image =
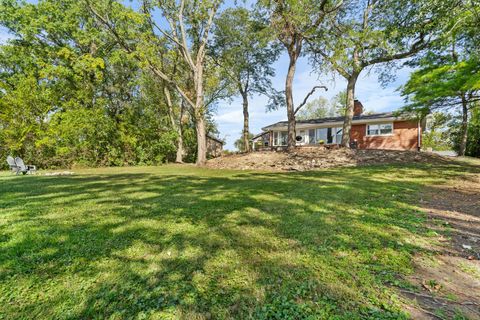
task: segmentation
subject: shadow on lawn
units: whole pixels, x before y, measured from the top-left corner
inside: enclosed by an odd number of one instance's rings
[[[32,177],[8,180],[0,186],[0,213],[5,222],[0,227],[0,282],[4,288],[17,286],[8,296],[1,298],[3,313],[8,315],[65,318],[136,318],[173,315],[182,318],[304,318],[309,315],[320,317],[342,315],[346,318],[378,316],[397,318],[402,314],[384,283],[396,281],[396,275],[410,272],[410,255],[424,248],[415,239],[424,239],[427,231],[421,226],[424,218],[415,208],[416,192],[423,186],[479,168],[446,164],[433,166],[407,167],[368,167],[304,173],[243,173],[203,171],[199,174],[133,173],[92,176],[54,177]]]

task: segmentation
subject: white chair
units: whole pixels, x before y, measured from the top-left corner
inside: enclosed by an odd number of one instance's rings
[[[17,174],[18,174],[19,168],[16,163],[13,157],[12,156],[8,156],[7,158],[7,162],[9,166],[12,171],[13,172]]]
[[[32,165],[25,165],[23,160],[19,157],[17,157],[14,159],[18,168],[16,174],[17,172],[17,176],[20,172],[24,174],[31,174],[35,172],[36,172],[36,166]]]

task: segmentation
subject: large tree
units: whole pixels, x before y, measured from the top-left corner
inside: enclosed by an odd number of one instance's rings
[[[402,94],[406,96],[408,103],[404,110],[417,112],[421,118],[431,112],[441,111],[460,114],[459,154],[464,155],[467,147],[469,115],[480,99],[480,56],[478,32],[479,15],[478,17],[479,6],[467,1],[462,3],[451,12],[445,25],[444,30],[450,31],[423,56],[410,63],[418,69],[411,74],[409,81],[402,87]]]
[[[114,1],[106,5],[100,6],[88,0],[84,0],[94,15],[115,37],[120,44],[129,52],[133,54],[155,74],[174,88],[181,98],[191,109],[195,122],[197,141],[197,164],[201,165],[206,162],[207,152],[206,137],[207,133],[205,116],[207,112],[207,107],[205,101],[205,90],[206,80],[205,69],[207,62],[207,48],[210,32],[217,12],[222,1],[218,0],[206,1],[173,0],[157,1],[140,1],[140,9],[138,13],[134,12],[117,11],[122,5]],[[166,41],[171,48],[175,48],[181,58],[187,73],[184,77],[172,77],[159,67],[155,53],[157,45],[164,46]],[[144,41],[132,45],[132,31],[123,29],[123,33],[118,31],[118,24],[122,24],[126,20],[133,20],[142,26],[149,24],[148,30],[139,28],[138,33],[133,36]],[[156,21],[155,17],[157,9],[165,21]],[[186,82],[185,78],[191,81]]]
[[[309,93],[299,105],[295,108],[293,93],[293,84],[297,63],[303,52],[303,48],[306,40],[314,35],[323,31],[322,24],[327,17],[338,10],[342,3],[342,0],[307,0],[303,1],[289,0],[281,0],[277,1],[267,0],[261,0],[259,4],[264,13],[271,23],[272,31],[287,52],[289,60],[285,84],[285,95],[288,123],[288,134],[287,143],[289,148],[294,147],[296,143],[296,135],[295,131],[296,119],[296,115],[301,108],[305,105],[308,99],[318,87],[327,89],[323,86],[314,86]]]
[[[229,79],[236,91],[242,98],[243,119],[242,142],[242,151],[250,152],[249,103],[249,98],[254,94],[264,95],[275,98],[276,92],[272,89],[271,79],[274,75],[272,64],[277,58],[279,53],[278,46],[273,45],[270,30],[264,21],[255,16],[247,8],[231,8],[224,11],[216,21],[215,32],[214,53],[218,62],[224,71],[224,76]]]
[[[464,156],[466,148],[468,136],[468,117],[471,110],[475,105],[474,102],[480,101],[480,60],[472,58],[468,60],[459,62],[457,56],[449,57],[436,57],[432,55],[425,58],[420,69],[414,72],[411,76],[409,80],[403,88],[402,93],[408,97],[409,104],[404,109],[418,112],[422,116],[438,110],[458,112],[461,114],[461,135],[459,147],[459,154]]]
[[[134,55],[125,51],[111,34],[100,28],[83,3],[76,1],[66,1],[42,0],[35,4],[9,0],[2,0],[0,4],[0,24],[10,32],[12,39],[0,46],[0,157],[10,154],[22,156],[43,167],[60,166],[65,167],[78,163],[85,165],[99,165],[152,164],[175,160],[175,142],[178,137],[171,123],[162,85],[157,76],[137,60]],[[136,34],[136,28],[145,26],[132,19],[125,19],[124,29]],[[192,130],[189,119],[185,119],[185,130],[190,137]],[[187,142],[191,157],[191,146],[197,143],[189,138]],[[139,41],[132,37],[132,43]]]
[[[309,51],[314,54],[314,61],[318,64],[318,68],[323,71],[332,69],[341,75],[347,82],[346,110],[343,131],[342,145],[346,147],[350,146],[350,132],[353,118],[355,90],[360,74],[367,68],[384,63],[389,63],[412,56],[424,49],[436,38],[436,33],[442,17],[454,6],[453,2],[440,0],[419,1],[413,0],[357,0],[346,2],[336,15],[325,24],[326,28],[309,40]]]

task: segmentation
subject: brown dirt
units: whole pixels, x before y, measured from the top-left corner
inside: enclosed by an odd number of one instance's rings
[[[371,164],[392,163],[430,162],[441,161],[445,161],[446,158],[430,153],[422,153],[410,151],[367,150],[332,149],[312,148],[299,148],[292,152],[278,151],[267,151],[255,152],[247,154],[237,154],[227,155],[207,161],[207,167],[218,169],[255,170],[280,171],[306,171],[326,168],[354,166]]]
[[[436,254],[429,256],[420,254],[414,259],[415,273],[407,279],[418,290],[400,290],[404,297],[409,301],[407,309],[414,319],[453,319],[457,316],[461,315],[469,319],[480,319],[480,177],[480,173],[471,173],[457,180],[452,180],[446,185],[436,187],[426,191],[420,205],[428,215],[428,227],[438,234],[436,243],[431,245]]]

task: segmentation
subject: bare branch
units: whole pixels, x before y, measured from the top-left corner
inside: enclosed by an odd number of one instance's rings
[[[91,5],[89,0],[85,0],[87,6],[92,13],[96,16],[98,20],[102,22],[105,26],[112,34],[120,45],[128,53],[133,54],[133,56],[137,61],[142,62],[142,59],[136,54],[134,54],[135,50],[131,48],[119,34],[113,25],[112,26],[108,19],[104,17],[95,10]],[[168,77],[164,72],[157,68],[153,62],[149,59],[145,58],[148,64],[149,69],[157,76],[168,83],[174,86],[177,91],[182,97],[182,98],[192,106],[196,105],[191,101],[183,90],[179,87],[177,83]]]
[[[158,25],[151,17],[150,13],[147,13],[147,9],[145,6],[145,2],[144,4],[144,13],[148,20],[151,26],[152,32],[153,32],[155,28],[158,31],[166,37],[171,41],[175,43],[176,45],[181,46],[182,46],[182,44],[175,35],[172,36],[165,31],[161,29]]]
[[[298,114],[297,113],[307,102],[309,98],[316,90],[321,88],[324,89],[326,90],[324,91],[328,91],[328,88],[325,86],[314,86],[312,89],[306,96],[302,103],[295,109],[294,114]]]
[[[201,40],[199,49],[198,50],[197,59],[197,63],[203,60],[205,53],[205,49],[208,39],[210,29],[213,23],[213,19],[215,15],[218,8],[218,4],[216,3],[215,3],[209,14],[209,18],[205,27],[205,29],[203,32],[203,36]]]
[[[190,53],[188,49],[187,38],[183,17],[183,13],[185,4],[185,0],[181,0],[180,8],[178,12],[178,18],[182,41],[183,52],[185,57],[186,61],[194,71],[196,70],[196,66],[194,63]],[[175,24],[171,23],[172,27]]]

